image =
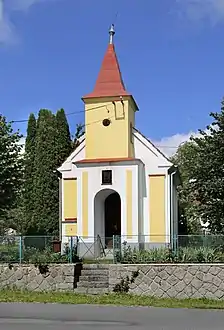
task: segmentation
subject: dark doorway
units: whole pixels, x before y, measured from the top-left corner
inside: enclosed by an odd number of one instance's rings
[[[113,245],[113,235],[121,235],[121,202],[120,197],[118,193],[115,192],[111,194],[105,199],[104,208],[105,206],[105,239],[106,247],[110,249]]]

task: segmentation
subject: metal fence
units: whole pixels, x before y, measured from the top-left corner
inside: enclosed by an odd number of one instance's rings
[[[143,235],[137,236],[115,236],[107,238],[98,236],[96,237],[73,237],[63,236],[60,241],[55,241],[53,236],[13,236],[0,236],[0,263],[73,263],[81,261],[90,262],[115,263],[120,262],[128,263],[139,262],[139,263],[175,261],[189,261],[193,260],[192,258],[197,261],[210,259],[222,262],[222,255],[224,255],[224,235],[198,235],[158,236],[147,236]]]

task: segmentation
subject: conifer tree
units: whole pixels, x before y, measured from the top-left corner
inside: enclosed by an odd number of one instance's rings
[[[76,131],[73,142],[72,143],[72,149],[75,150],[79,145],[79,141],[80,137],[84,134],[84,125],[82,124],[77,124],[76,127]]]
[[[34,222],[36,226],[36,233],[41,234],[46,234],[50,235],[57,234],[58,230],[59,202],[59,193],[57,169],[58,162],[57,151],[58,150],[57,143],[57,127],[55,117],[50,110],[42,109],[39,113],[37,124],[36,139],[36,146],[34,166]]]
[[[33,113],[31,113],[29,117],[27,129],[27,135],[25,145],[25,157],[24,180],[24,188],[23,195],[24,211],[24,215],[26,222],[26,229],[28,233],[30,231],[29,230],[32,226],[33,219],[34,203],[34,170],[35,150],[36,128],[36,121],[35,117]]]
[[[72,150],[72,144],[70,132],[69,127],[66,116],[64,110],[65,109],[61,109],[57,111],[56,116],[57,137],[56,144],[57,144],[56,148],[57,154],[58,166],[61,166],[62,164],[70,154]]]

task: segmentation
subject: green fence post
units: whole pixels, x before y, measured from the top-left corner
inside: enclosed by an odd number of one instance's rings
[[[21,265],[22,261],[22,256],[23,258],[22,253],[22,244],[23,246],[22,241],[22,237],[20,234],[19,239],[19,262]]]
[[[177,248],[178,242],[177,244],[178,236],[176,235],[177,234],[173,235],[173,245],[172,243],[173,247],[173,251],[175,256],[177,255]]]

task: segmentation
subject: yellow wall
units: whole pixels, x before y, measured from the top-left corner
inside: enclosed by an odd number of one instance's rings
[[[65,224],[65,235],[68,236],[77,236],[77,224],[75,223],[71,223],[73,224]]]
[[[133,204],[132,195],[132,172],[131,170],[127,170],[126,173],[126,204],[127,210],[126,208],[127,216],[127,235],[131,237],[129,237],[127,238],[132,238],[131,236],[132,234],[132,202]]]
[[[134,128],[135,124],[134,106],[128,96],[124,101],[124,107],[120,101],[115,101],[115,107],[112,102],[115,98],[101,98],[100,101],[92,100],[85,100],[85,121],[86,127],[85,131],[86,143],[86,159],[109,158],[118,158],[133,157],[134,149],[130,139],[130,123],[131,121]],[[102,121],[106,118],[111,119],[111,123],[108,127],[103,126]]]
[[[86,237],[88,236],[88,172],[83,172],[82,175],[82,220],[83,236]]]
[[[150,229],[150,238],[151,242],[159,243],[161,242],[165,242],[166,236],[165,238],[166,233],[165,218],[165,176],[163,175],[157,175],[155,176],[149,176],[149,213],[150,217],[149,221],[150,221],[149,225]]]
[[[72,219],[77,218],[77,180],[73,179],[64,179],[63,182],[63,194],[64,212],[64,216],[63,214],[64,219]]]

